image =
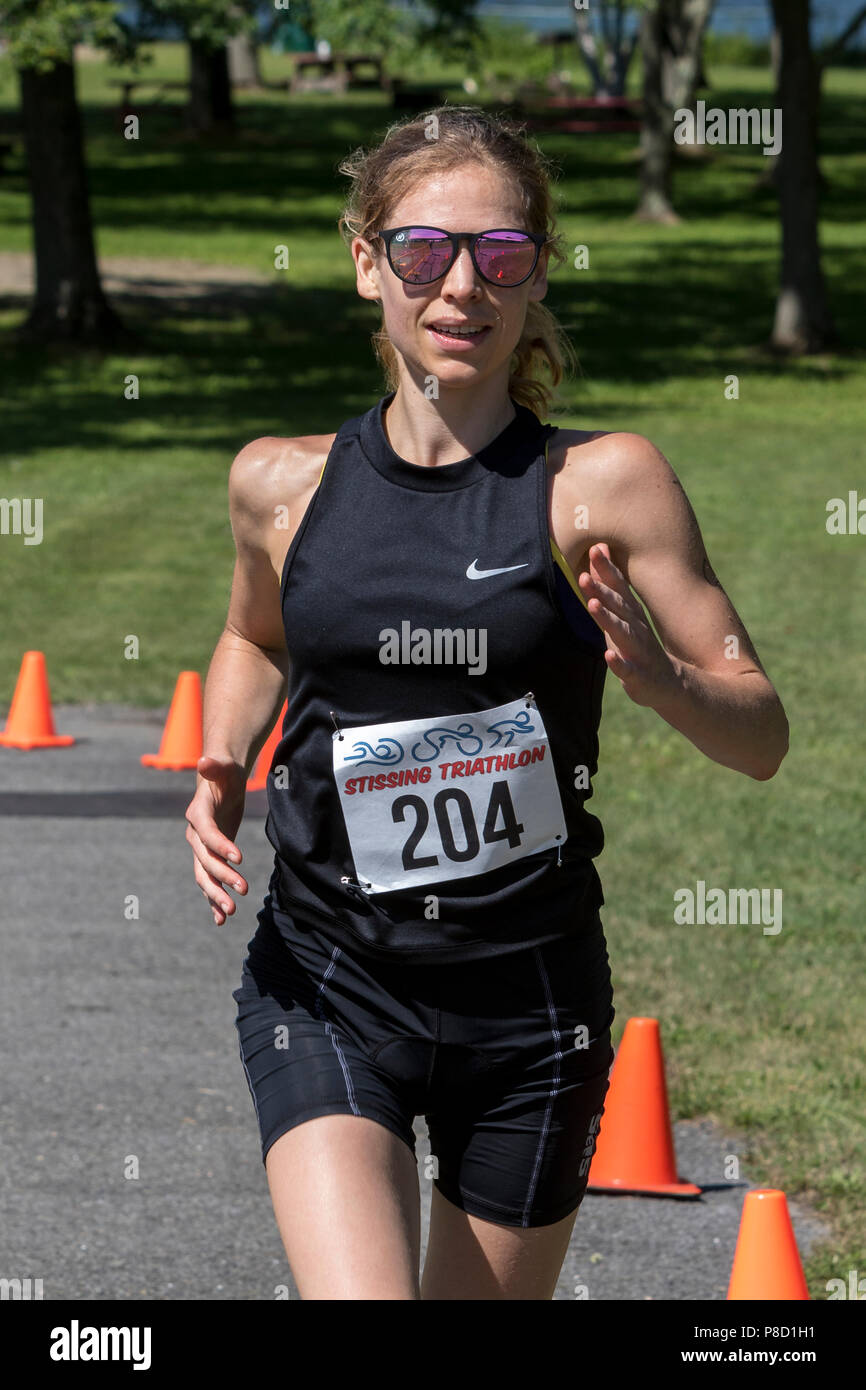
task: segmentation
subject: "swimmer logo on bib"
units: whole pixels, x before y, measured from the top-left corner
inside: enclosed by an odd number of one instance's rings
[[[545,727],[531,695],[505,705],[469,714],[343,728],[333,734],[333,769],[358,880],[366,893],[380,893],[480,875],[566,842],[565,820]]]

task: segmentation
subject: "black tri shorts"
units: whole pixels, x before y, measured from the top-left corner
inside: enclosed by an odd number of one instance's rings
[[[578,1209],[584,1195],[613,1062],[610,1028],[615,1013],[606,943],[600,918],[553,942],[478,961],[429,965],[381,963],[332,943],[317,929],[281,911],[268,891],[234,997],[241,1056],[259,1124],[263,1162],[276,1139],[296,1125],[320,1115],[353,1114],[377,1121],[403,1140],[415,1156],[414,1117],[424,1114],[431,1144],[430,1176],[443,1196],[464,1211],[501,1225],[527,1227],[549,1225]]]

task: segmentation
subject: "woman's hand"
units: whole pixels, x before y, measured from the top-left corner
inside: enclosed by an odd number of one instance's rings
[[[245,895],[249,886],[229,861],[241,862],[242,855],[234,840],[243,815],[247,779],[245,769],[234,761],[204,755],[198,760],[197,770],[201,780],[185,814],[187,822],[186,838],[193,850],[195,879],[211,906],[216,924],[220,925],[236,910],[234,902],[225,890],[230,886]]]
[[[632,592],[623,574],[612,560],[607,542],[591,546],[589,553],[590,570],[578,575],[578,583],[587,601],[588,611],[604,632],[607,645],[605,656],[608,667],[619,679],[628,696],[638,705],[653,707],[674,691],[678,685],[676,668],[673,661],[658,641],[647,620],[644,608]]]

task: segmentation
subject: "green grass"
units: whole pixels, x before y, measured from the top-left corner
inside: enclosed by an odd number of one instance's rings
[[[677,166],[676,201],[684,223],[664,229],[635,224],[636,174],[633,137],[544,137],[543,146],[562,163],[561,222],[569,244],[590,246],[589,270],[557,269],[547,302],[567,326],[583,371],[564,393],[562,424],[640,430],[666,451],[693,501],[714,564],[783,699],[791,725],[791,750],[776,779],[760,784],[711,763],[650,711],[633,706],[609,676],[594,808],[609,840],[600,861],[618,1012],[614,1041],[630,1015],[660,1018],[674,1116],[709,1116],[744,1135],[741,1157],[759,1182],[808,1199],[833,1222],[834,1238],[806,1261],[812,1297],[826,1297],[826,1279],[866,1268],[862,990],[862,712],[864,708],[864,537],[826,534],[826,501],[864,487],[866,448],[863,435],[866,157],[857,140],[866,109],[866,73],[841,69],[826,76],[821,142],[828,190],[821,210],[825,271],[845,352],[786,365],[760,351],[771,325],[778,271],[779,235],[775,198],[752,187],[764,164],[761,153],[735,148]],[[115,700],[165,706],[180,668],[205,670],[225,614],[233,552],[226,505],[227,470],[237,448],[257,435],[325,432],[369,406],[383,391],[369,344],[375,313],[355,296],[350,260],[335,229],[343,186],[335,167],[348,148],[374,140],[392,116],[377,94],[288,100],[279,92],[242,99],[240,133],[228,140],[191,143],[172,111],[145,111],[139,143],[122,141],[113,123],[105,68],[81,65],[91,181],[101,255],[196,258],[273,275],[273,297],[232,317],[196,309],[139,315],[140,347],[111,355],[23,352],[10,339],[20,313],[0,299],[0,364],[5,378],[0,494],[45,498],[45,542],[29,548],[9,536],[2,540],[4,622],[0,638],[0,701],[9,702],[23,650],[46,651],[54,701]],[[782,889],[785,925],[776,937],[749,926],[676,926],[672,894],[700,879],[710,886]],[[1,250],[29,248],[28,205],[22,167],[14,164],[0,182]],[[765,71],[711,66],[712,103],[726,107],[771,97]],[[165,76],[183,74],[176,46],[158,53]],[[282,241],[290,247],[290,272],[273,273],[273,248]],[[140,378],[140,400],[125,401],[122,382],[130,372]],[[141,660],[122,659],[128,633],[140,637]],[[0,101],[14,97],[5,60],[0,61]],[[739,400],[724,399],[728,376],[739,377]],[[286,61],[267,55],[271,78]]]

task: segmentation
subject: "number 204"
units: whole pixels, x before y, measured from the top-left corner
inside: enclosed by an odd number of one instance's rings
[[[454,862],[466,862],[476,857],[480,849],[480,841],[471,801],[463,789],[442,789],[433,797],[433,809],[444,854]],[[507,781],[493,782],[481,835],[485,844],[507,839],[510,848],[517,848],[525,826],[517,820]],[[439,863],[439,855],[417,856],[416,850],[428,827],[430,815],[426,801],[417,795],[407,794],[395,799],[390,810],[395,823],[404,822],[409,811],[415,811],[415,823],[403,847],[402,862],[404,869],[409,870],[431,867]],[[449,801],[458,808],[466,843],[462,849],[457,846],[448,812]],[[496,822],[501,814],[502,824],[497,829]]]

